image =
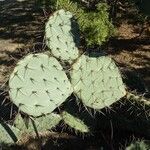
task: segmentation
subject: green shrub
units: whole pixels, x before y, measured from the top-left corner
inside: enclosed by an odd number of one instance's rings
[[[75,15],[77,19],[81,30],[86,40],[88,46],[97,45],[101,45],[108,40],[109,37],[113,36],[114,32],[114,27],[110,20],[109,19],[109,15],[108,11],[109,7],[107,4],[108,3],[98,3],[95,10],[89,11],[85,8],[77,3],[69,1],[70,0],[57,0],[57,4],[56,9],[63,9],[67,10],[71,12]]]

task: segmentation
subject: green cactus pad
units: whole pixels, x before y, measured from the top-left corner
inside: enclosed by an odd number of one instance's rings
[[[84,105],[95,109],[102,109],[102,108],[110,106],[112,104],[117,101],[126,94],[125,87],[122,81],[122,79],[119,71],[117,67],[112,59],[106,56],[96,57],[91,57],[84,55],[82,55],[78,60],[72,67],[71,76],[71,82],[74,88],[74,92],[82,101]]]
[[[61,59],[62,60],[70,62],[70,63],[78,57],[79,53],[78,48],[77,48],[79,45],[79,39],[80,39],[78,26],[76,22],[71,13],[62,9],[57,11],[51,16],[46,24],[45,33],[46,39],[46,43],[47,45],[50,49],[52,54],[56,57]]]
[[[64,114],[68,114],[66,116],[67,120],[68,118],[68,122],[66,121],[66,124],[70,125],[75,131],[78,131],[82,133],[85,133],[85,131],[91,133],[94,131],[97,125],[97,118],[96,120],[97,116],[95,114],[93,117],[92,113],[90,114],[80,103],[80,107],[76,102],[76,99],[72,97],[72,100],[65,102],[63,106],[65,111]],[[67,123],[69,122],[69,117],[70,119],[70,123]],[[77,125],[79,124],[80,126]],[[79,127],[81,126],[82,128]]]
[[[62,111],[62,116],[64,123],[70,126],[70,127],[75,129],[75,131],[78,131],[82,133],[88,133],[90,131],[88,126],[84,123],[85,122],[80,119],[65,111],[63,113]]]
[[[21,131],[13,126],[9,125],[5,123],[0,122],[0,143],[9,144],[10,144],[14,143],[18,141],[18,138],[22,137],[21,136]]]
[[[53,113],[51,113],[51,114],[43,116],[36,118],[32,118],[32,120],[33,120],[36,127],[37,131],[41,132],[44,131],[49,130],[57,126],[61,120],[62,119],[60,115]],[[17,115],[14,122],[14,126],[21,130],[23,130],[23,132],[30,133],[30,132],[34,132],[34,128],[30,118],[26,119],[28,120],[26,121],[22,118],[20,114],[18,115]]]
[[[15,105],[19,107],[20,110],[29,115],[34,116],[39,116],[43,114],[51,113],[54,109],[60,106],[67,98],[72,92],[72,88],[70,83],[62,67],[58,61],[53,57],[51,57],[45,54],[39,53],[41,54],[31,54],[27,56],[22,60],[18,63],[10,77],[9,82],[9,87],[10,89],[9,94],[12,101]]]
[[[21,131],[26,132],[28,123],[28,118],[27,120],[22,118],[22,117],[19,113],[15,118],[13,125],[17,128],[23,130]]]
[[[125,150],[149,150],[150,148],[150,144],[147,144],[143,141],[135,141],[137,142],[131,143],[128,147],[127,146]]]

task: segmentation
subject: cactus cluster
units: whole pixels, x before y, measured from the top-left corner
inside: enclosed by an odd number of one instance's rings
[[[65,102],[66,104],[69,96],[73,93],[77,96],[84,105],[84,106],[92,108],[95,110],[98,110],[107,106],[108,107],[113,103],[117,101],[126,94],[125,88],[119,71],[113,60],[107,56],[93,57],[83,54],[79,56],[79,52],[78,47],[80,41],[78,31],[77,24],[75,21],[74,17],[70,12],[63,10],[57,10],[54,14],[50,16],[45,28],[46,39],[46,43],[50,50],[51,55],[39,53],[37,54],[30,54],[18,62],[14,70],[10,76],[9,82],[9,86],[10,90],[9,93],[11,100],[19,109],[19,111],[24,113],[29,116],[28,122],[24,120],[21,116],[16,116],[13,127],[28,133],[35,130],[32,125],[36,127],[37,131],[42,131],[50,129],[54,127],[62,120],[66,124],[70,126],[76,130],[85,133],[90,132],[90,128],[86,123],[86,114],[83,119],[79,119],[78,112],[69,113],[71,112],[66,109],[60,111],[56,109],[61,106]],[[61,62],[66,61],[70,64],[69,75],[66,72],[64,68],[59,61],[60,60]],[[0,127],[0,136],[4,135]],[[67,108],[72,110],[75,106]],[[58,114],[54,114],[54,110],[58,112]],[[6,137],[4,139],[2,136],[3,141],[5,141]]]

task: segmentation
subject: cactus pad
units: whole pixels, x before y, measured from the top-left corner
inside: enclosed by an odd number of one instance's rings
[[[117,67],[112,59],[106,56],[96,57],[91,57],[84,55],[82,55],[78,60],[72,67],[71,76],[71,82],[74,88],[74,91],[77,95],[82,101],[84,105],[95,109],[102,109],[102,108],[110,106],[112,104],[117,101],[126,94],[125,87],[122,81],[122,79],[119,71]]]
[[[3,143],[7,144],[11,144],[16,142],[19,140],[17,139],[21,137],[21,131],[13,126],[9,125],[5,123],[0,122],[0,144]]]
[[[53,57],[51,57],[45,54],[39,53],[41,54],[31,54],[27,56],[22,60],[18,63],[10,77],[9,82],[9,87],[10,89],[9,94],[12,101],[15,105],[19,107],[20,110],[29,115],[34,116],[39,116],[43,114],[51,113],[52,111],[63,103],[72,92],[72,88],[70,83],[62,67],[58,61]]]
[[[149,150],[150,148],[150,144],[145,143],[145,141],[138,141],[131,143],[128,147],[127,146],[125,150]]]
[[[70,126],[70,127],[75,129],[75,131],[80,131],[82,133],[88,133],[90,131],[88,126],[84,123],[85,122],[80,119],[65,111],[62,113],[62,116],[64,123]]]
[[[33,120],[36,127],[37,131],[41,132],[44,131],[49,130],[57,126],[61,120],[62,119],[60,115],[53,113],[50,114],[36,118],[32,118],[32,120]],[[20,116],[22,115],[17,115],[14,122],[14,126],[21,130],[23,130],[23,132],[29,133],[34,131],[34,129],[33,125],[31,121],[31,118],[28,118],[28,121],[24,122],[26,121]]]
[[[47,46],[50,48],[52,54],[56,57],[61,59],[62,60],[66,61],[71,62],[78,57],[79,52],[77,47],[79,46],[79,31],[78,26],[76,22],[71,13],[62,9],[57,11],[49,18],[49,19],[46,25],[45,31],[46,41]]]

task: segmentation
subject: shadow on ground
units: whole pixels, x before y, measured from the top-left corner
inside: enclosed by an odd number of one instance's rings
[[[125,82],[131,90],[136,90],[136,91],[144,93],[145,92],[150,92],[150,76],[149,78],[150,72],[150,41],[148,37],[146,38],[142,38],[141,36],[141,39],[135,39],[137,38],[131,39],[113,39],[112,41],[112,45],[111,45],[113,49],[109,52],[110,54],[115,60],[122,69],[123,71],[123,76],[125,76],[127,77],[125,81]]]
[[[42,37],[41,38],[44,28],[43,24],[44,26],[45,19],[43,14],[43,10],[39,8],[36,4],[34,0],[26,1],[22,2],[18,2],[15,0],[6,0],[2,2],[0,2],[0,38],[5,39],[12,39],[13,42],[21,43],[26,44],[29,42],[34,42],[34,41],[38,42]]]

